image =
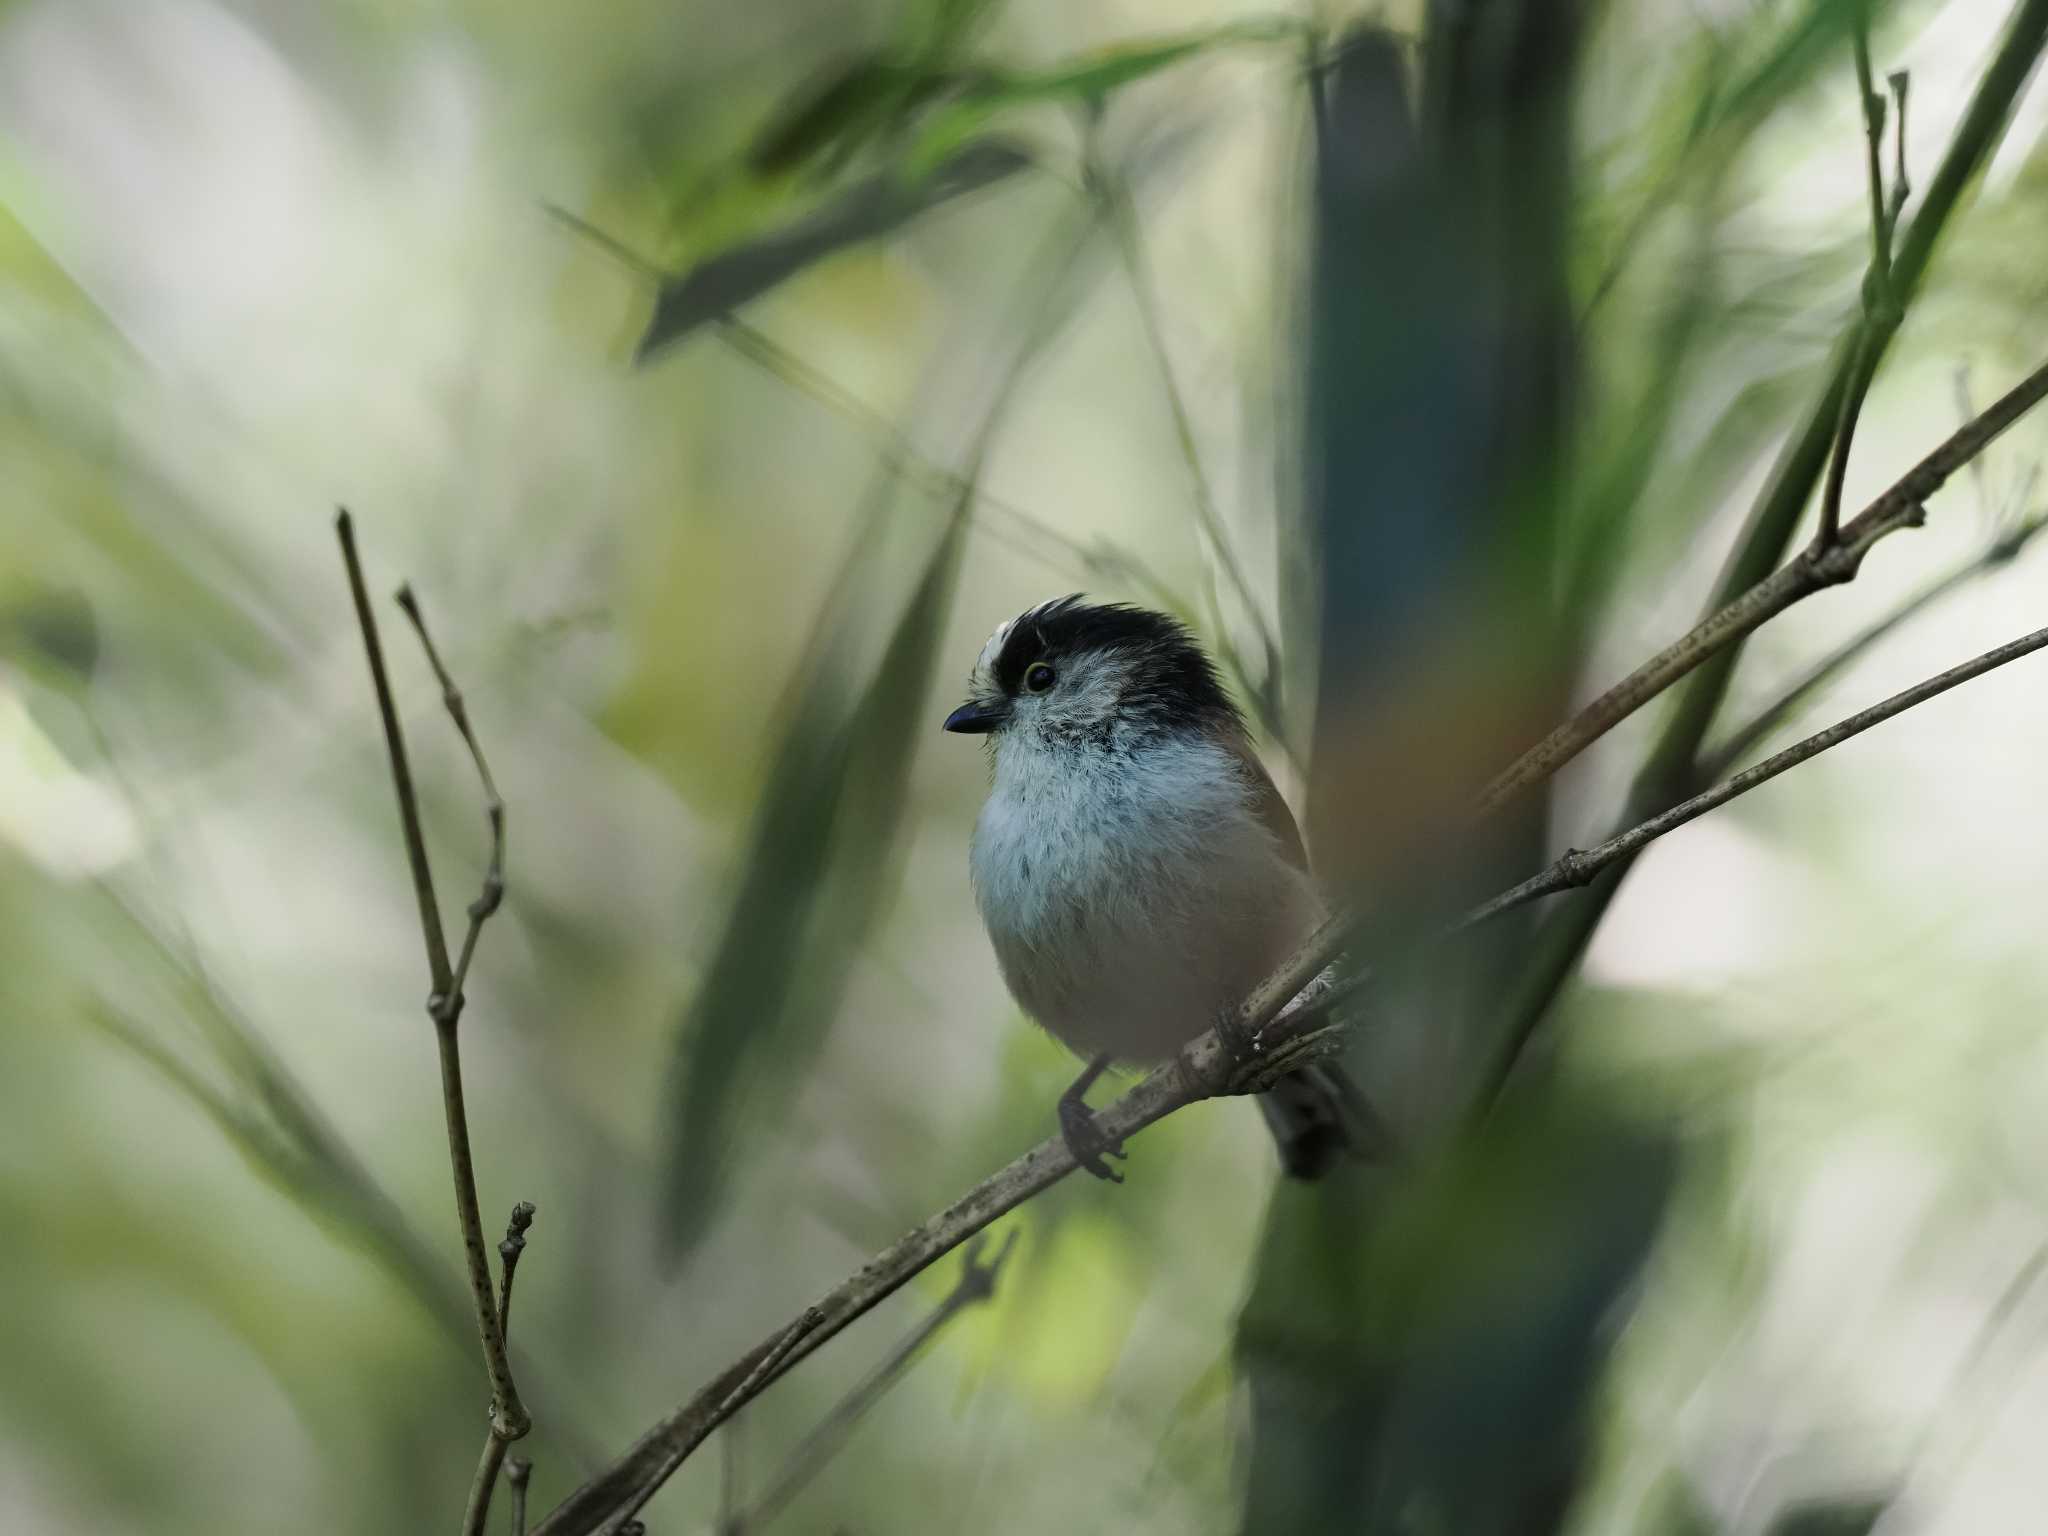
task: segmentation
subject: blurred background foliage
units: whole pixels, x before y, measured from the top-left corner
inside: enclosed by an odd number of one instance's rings
[[[1360,1071],[1416,1148],[1412,1165],[1279,1191],[1253,1113],[1232,1103],[1179,1114],[1134,1142],[1127,1189],[1071,1181],[1025,1209],[992,1302],[963,1311],[771,1524],[787,1531],[1978,1531],[2028,1528],[2041,1504],[2046,1132],[2038,680],[2004,671],[1658,845],[1634,870],[1449,957],[1406,943],[1419,916],[1609,825],[1625,805],[2037,625],[2040,423],[2025,423],[1856,581],[1777,620],[1726,677],[1618,730],[1485,849],[1448,846],[1443,815],[1515,745],[1690,623],[1738,547],[1776,559],[1758,528],[1851,329],[1868,245],[1849,0],[1259,7],[952,0],[269,6],[229,0],[14,0],[0,7],[0,1528],[29,1532],[452,1529],[485,1396],[459,1273],[422,969],[370,696],[328,526],[336,502],[356,509],[376,589],[415,583],[510,804],[510,896],[486,935],[463,1028],[486,1213],[537,1203],[514,1330],[540,1506],[867,1255],[1043,1134],[1073,1065],[1005,1000],[968,897],[965,849],[984,768],[936,726],[987,631],[1032,601],[1076,589],[1172,607],[1222,654],[1333,882],[1359,897],[1399,975],[1374,1001]],[[1877,70],[1910,69],[1908,223],[1996,81],[2000,96],[1872,393],[1848,479],[1855,508],[2039,357],[2048,332],[2040,0],[1893,0],[1870,13]],[[954,1257],[780,1385],[649,1508],[654,1531],[702,1530],[770,1485],[792,1447],[957,1280]],[[482,876],[481,807],[425,666],[392,643],[444,894]],[[1498,1114],[1463,1130],[1479,1064],[1523,1021],[1543,1028]]]

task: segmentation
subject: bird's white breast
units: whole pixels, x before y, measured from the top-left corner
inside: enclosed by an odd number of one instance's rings
[[[1316,898],[1306,877],[1291,866],[1249,809],[1250,786],[1243,764],[1224,745],[1198,735],[1133,744],[1059,742],[1020,732],[997,743],[993,789],[977,823],[971,857],[977,899],[1007,982],[1025,1011],[1077,1050],[1139,1061],[1160,1059],[1208,1027],[1293,948],[1315,919]]]

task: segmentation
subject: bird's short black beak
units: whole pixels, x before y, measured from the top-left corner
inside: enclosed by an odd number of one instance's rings
[[[963,705],[952,712],[943,723],[943,729],[949,732],[968,734],[985,734],[994,730],[1008,718],[1007,703],[976,700]]]

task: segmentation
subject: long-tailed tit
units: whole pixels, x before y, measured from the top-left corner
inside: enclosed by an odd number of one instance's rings
[[[1087,605],[1076,595],[1040,604],[995,630],[973,670],[969,701],[946,718],[944,729],[987,736],[993,780],[972,839],[971,866],[977,901],[1008,988],[1028,1015],[1090,1061],[1059,1103],[1061,1130],[1080,1164],[1099,1177],[1121,1179],[1101,1158],[1122,1152],[1105,1144],[1082,1097],[1111,1062],[1161,1062],[1216,1021],[1305,940],[1324,912],[1294,818],[1253,751],[1241,716],[1201,647],[1175,619],[1133,605]],[[1325,1171],[1347,1145],[1345,1086],[1332,1068],[1312,1067],[1285,1077],[1259,1099],[1288,1174],[1309,1179]]]

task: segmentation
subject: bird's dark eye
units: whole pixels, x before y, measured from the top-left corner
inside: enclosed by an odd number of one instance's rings
[[[1041,693],[1049,689],[1055,681],[1055,671],[1049,664],[1042,662],[1031,664],[1024,674],[1024,685],[1029,692]]]

